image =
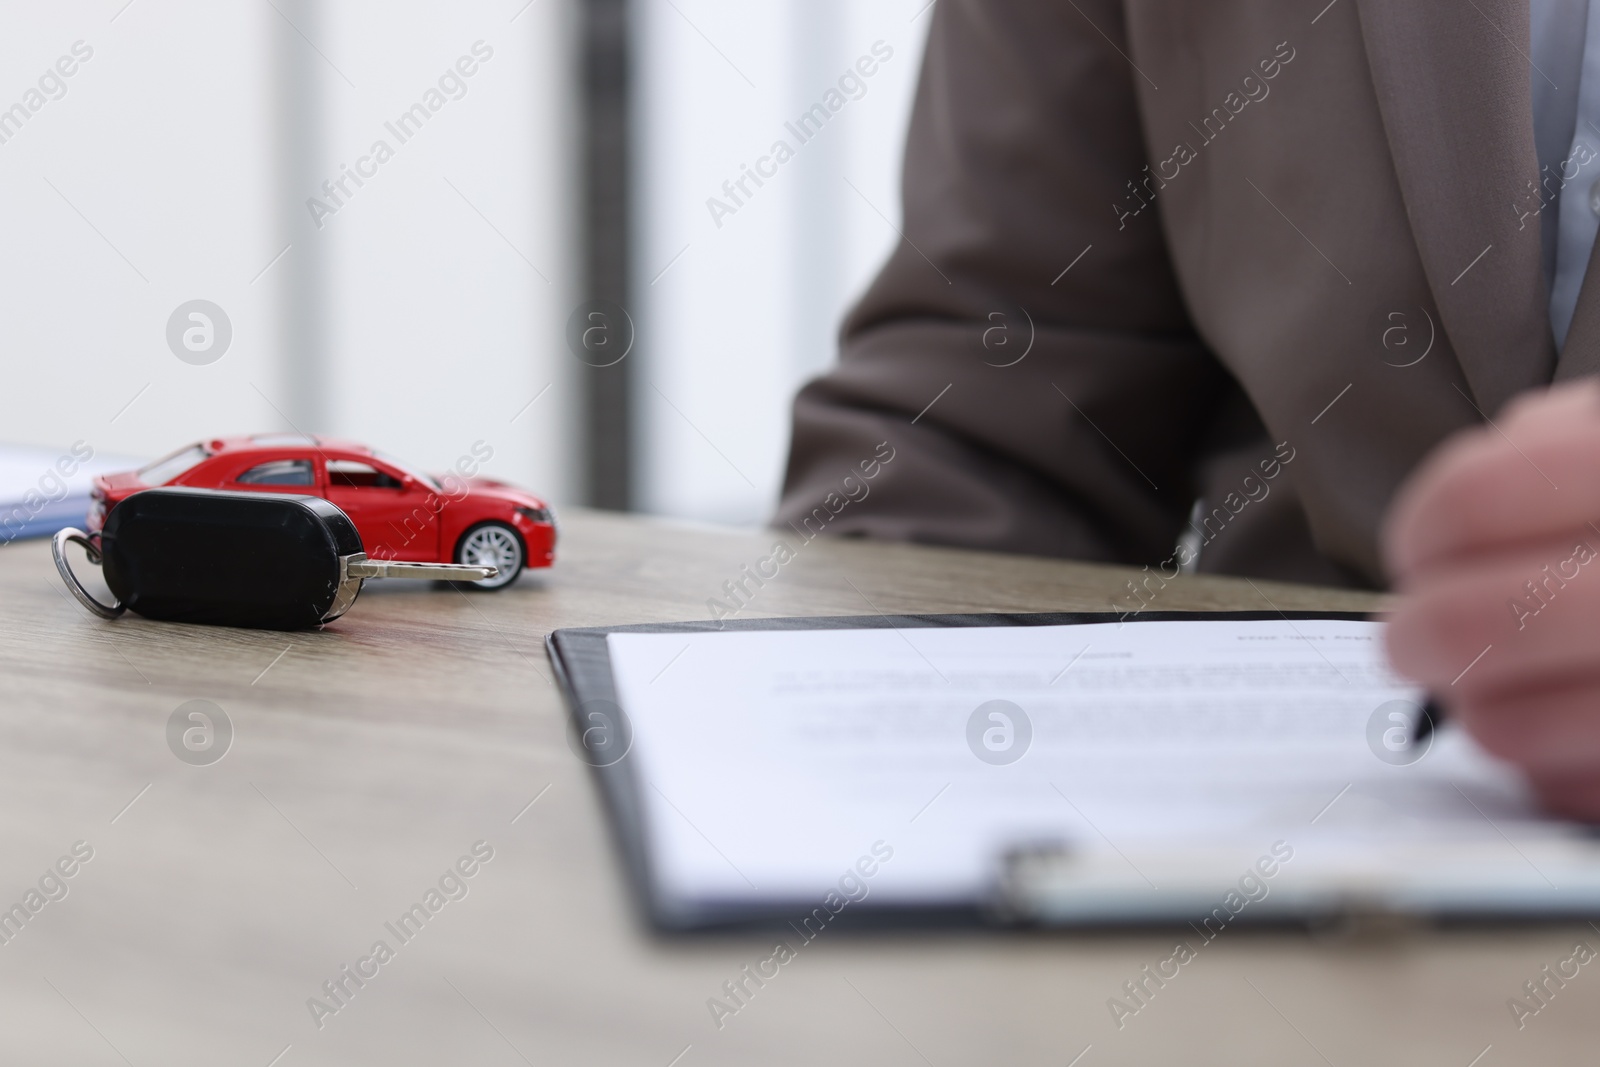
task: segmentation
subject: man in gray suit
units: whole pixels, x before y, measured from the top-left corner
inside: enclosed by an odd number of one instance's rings
[[[799,394],[781,520],[802,521],[882,441],[894,448],[867,498],[821,520],[830,532],[1332,584],[1401,590],[1389,640],[1397,665],[1432,688],[1485,745],[1521,764],[1547,805],[1600,818],[1600,568],[1586,566],[1600,551],[1600,390],[1585,379],[1600,368],[1600,269],[1586,276],[1600,208],[1600,13],[1574,0],[1477,0],[1465,5],[1368,0],[939,0],[904,157],[904,240],[845,324],[840,365]]]

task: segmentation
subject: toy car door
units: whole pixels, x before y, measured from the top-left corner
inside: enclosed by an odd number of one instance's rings
[[[330,455],[326,461],[326,497],[349,515],[359,531],[367,554],[373,558],[430,563],[438,558],[439,522],[437,510],[439,499],[431,488],[367,456],[360,459]]]

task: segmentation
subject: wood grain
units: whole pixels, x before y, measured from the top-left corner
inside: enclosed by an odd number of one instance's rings
[[[1580,938],[1600,946],[1590,927],[1419,932],[1384,940],[1342,940],[1297,933],[1225,934],[1119,1031],[1105,1003],[1145,965],[1167,955],[1176,936],[919,933],[819,936],[718,1030],[705,1001],[771,949],[767,938],[656,939],[641,931],[626,899],[593,782],[571,751],[541,639],[553,627],[707,618],[707,601],[778,536],[576,512],[566,519],[558,567],[496,595],[469,595],[420,583],[371,583],[347,617],[323,631],[291,635],[94,619],[65,598],[41,541],[0,548],[0,908],[22,896],[75,841],[88,841],[95,854],[0,952],[0,1062],[25,1064],[282,1064],[820,1064],[1448,1064],[1527,1062],[1580,1062],[1600,995],[1600,977],[1585,971],[1519,1032],[1505,1002]],[[915,547],[817,540],[757,594],[746,615],[1103,609],[1132,572],[1096,566]],[[356,964],[391,923],[481,839],[495,852],[453,900],[318,1029],[305,1003],[345,964]],[[1182,578],[1161,592],[1157,608],[1373,609],[1371,595],[1211,578]],[[237,730],[229,753],[210,767],[182,764],[166,746],[167,718],[189,699],[215,701]]]

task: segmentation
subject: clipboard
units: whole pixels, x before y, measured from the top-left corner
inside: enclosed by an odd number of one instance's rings
[[[1319,874],[1315,862],[1285,863],[1269,878],[1258,871],[1272,865],[1273,842],[1262,840],[1249,856],[1235,848],[1186,854],[1109,849],[1088,857],[1047,837],[1017,839],[996,862],[985,888],[942,896],[869,895],[834,914],[818,909],[818,893],[777,890],[686,899],[667,891],[666,854],[646,815],[660,789],[642,775],[611,652],[613,635],[669,635],[694,640],[699,636],[827,631],[895,631],[895,639],[976,628],[1054,634],[1061,627],[1137,627],[1155,623],[1235,622],[1298,632],[1329,623],[1374,624],[1367,614],[1314,612],[1145,612],[1134,615],[1103,612],[865,616],[724,620],[556,630],[546,645],[571,716],[568,743],[593,768],[635,904],[647,924],[661,933],[785,927],[803,935],[810,914],[850,927],[1028,925],[1071,927],[1184,926],[1205,930],[1227,918],[1229,924],[1321,924],[1334,920],[1554,920],[1600,914],[1600,842],[1584,827],[1546,821],[1504,822],[1467,840],[1441,840],[1405,870],[1394,849],[1415,847],[1415,838],[1373,849],[1367,861]],[[1268,893],[1234,912],[1239,880],[1270,883]],[[1137,867],[1123,851],[1143,859],[1148,893],[1122,867]],[[1518,848],[1533,856],[1520,871],[1512,868]],[[1491,801],[1457,790],[1474,807]]]

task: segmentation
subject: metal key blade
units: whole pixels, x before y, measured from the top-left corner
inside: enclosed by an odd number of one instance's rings
[[[436,564],[375,560],[362,556],[341,557],[341,562],[345,577],[356,579],[407,578],[454,581],[475,581],[495,577],[499,570],[493,566],[474,566],[450,564]]]

